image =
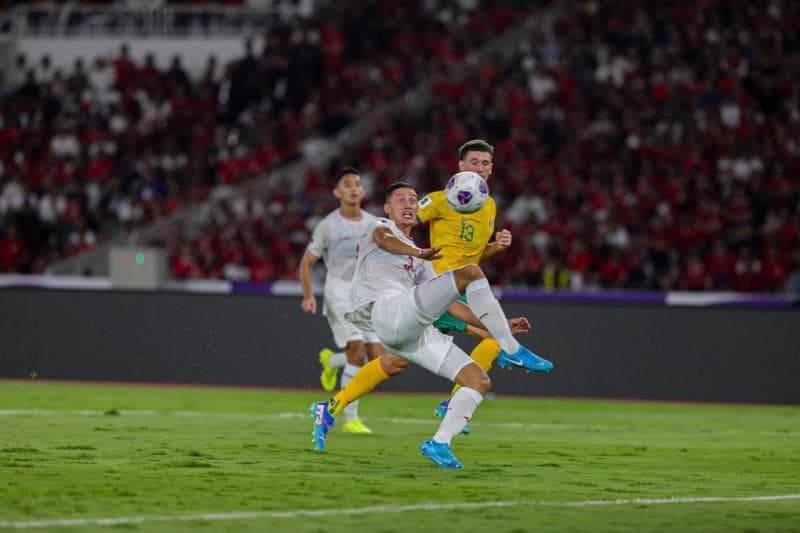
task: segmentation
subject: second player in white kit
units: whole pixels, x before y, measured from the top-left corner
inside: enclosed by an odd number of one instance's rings
[[[344,349],[349,341],[365,341],[364,333],[344,318],[344,314],[353,308],[352,294],[353,290],[353,279],[357,258],[357,249],[360,238],[368,226],[376,217],[362,210],[361,220],[346,219],[337,208],[319,222],[307,247],[307,251],[323,260],[327,270],[324,284],[322,313],[328,320],[337,347]],[[372,335],[374,342],[378,342],[376,337]]]
[[[325,348],[320,353],[320,361],[323,366],[321,378],[324,389],[329,391],[335,388],[339,368],[343,368],[341,383],[343,388],[363,364],[366,356],[373,358],[382,354],[383,349],[376,335],[371,332],[363,332],[344,317],[345,313],[353,308],[352,295],[352,280],[357,260],[359,240],[367,226],[377,218],[361,208],[364,192],[357,169],[346,167],[335,176],[334,195],[339,199],[340,207],[328,214],[316,226],[300,264],[300,275],[304,296],[300,307],[306,312],[316,313],[317,307],[311,284],[311,273],[314,265],[321,257],[327,269],[325,281],[322,313],[327,319],[337,347],[344,352],[335,353]],[[368,433],[372,432],[358,418],[358,402],[353,402],[344,412],[345,420],[343,430],[354,433]]]

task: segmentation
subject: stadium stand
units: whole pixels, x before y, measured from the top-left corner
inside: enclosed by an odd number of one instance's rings
[[[275,23],[265,35],[263,49],[257,50],[247,40],[245,56],[219,69],[212,59],[201,78],[192,81],[176,56],[169,71],[160,71],[149,57],[137,64],[123,44],[116,58],[94,58],[89,64],[79,57],[69,73],[53,69],[47,56],[34,61],[20,55],[3,86],[3,126],[0,144],[4,171],[0,212],[13,244],[0,267],[5,271],[40,272],[52,260],[90,248],[94,242],[166,216],[180,208],[206,200],[213,188],[250,181],[276,166],[301,156],[303,141],[336,133],[347,123],[417,83],[417,78],[461,60],[469,50],[511,23],[505,9],[487,10],[488,23],[472,31],[461,31],[471,21],[454,6],[432,12],[421,5],[374,2],[355,6],[334,4],[312,18],[295,20],[296,24]]]
[[[515,235],[514,248],[487,266],[493,282],[504,285],[775,292],[783,290],[800,260],[800,40],[797,33],[800,6],[785,0],[757,6],[746,2],[698,1],[648,8],[635,2],[565,4],[548,8],[557,14],[552,26],[535,29],[512,49],[473,66],[463,80],[447,77],[447,67],[470,61],[471,52],[531,13],[515,13],[513,3],[487,2],[472,10],[469,2],[404,4],[354,3],[271,29],[261,49],[192,80],[178,61],[167,71],[135,62],[122,51],[111,63],[76,64],[71,73],[54,73],[45,60],[20,57],[3,86],[0,149],[3,167],[0,208],[0,271],[41,272],[50,261],[91,248],[98,241],[165,217],[185,206],[204,205],[220,190],[257,179],[276,166],[311,156],[312,140],[333,135],[424,80],[431,83],[431,99],[421,110],[398,112],[329,167],[308,169],[302,183],[276,185],[214,205],[201,228],[177,227],[159,243],[171,249],[173,277],[266,281],[296,279],[296,266],[315,221],[330,208],[327,176],[336,164],[357,163],[373,192],[398,177],[414,182],[422,191],[439,188],[456,167],[455,148],[465,139],[483,136],[497,145],[495,177],[490,184],[499,207],[498,227],[509,227]]]

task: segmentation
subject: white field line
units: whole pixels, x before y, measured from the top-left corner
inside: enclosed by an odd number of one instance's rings
[[[26,521],[0,521],[0,529],[27,529],[57,527],[76,527],[130,525],[161,522],[192,522],[248,520],[261,519],[288,519],[300,517],[323,517],[339,515],[358,515],[397,513],[421,511],[477,510],[489,508],[523,506],[560,507],[564,508],[581,507],[713,503],[746,502],[763,502],[800,499],[800,493],[780,495],[748,496],[744,497],[698,497],[642,498],[606,500],[552,501],[497,501],[454,503],[428,503],[396,506],[388,505],[343,509],[339,508],[310,510],[207,513],[188,515],[148,515],[124,517],[73,518],[30,520]]]
[[[122,416],[138,416],[169,415],[179,417],[191,417],[212,416],[216,417],[250,419],[306,419],[310,416],[304,413],[296,412],[270,413],[222,412],[210,411],[166,411],[144,410],[118,410],[118,414]],[[511,422],[475,421],[472,426],[505,429],[522,429],[602,432],[612,428],[602,426],[587,426],[564,424],[546,424]],[[99,410],[79,410],[65,411],[42,409],[0,409],[0,416],[77,416],[98,417],[107,416],[106,412]],[[436,418],[414,418],[373,417],[363,419],[398,424],[412,424],[431,425],[440,423]],[[772,430],[762,430],[756,434],[779,437],[795,437],[800,436],[800,432],[796,431]],[[707,434],[722,435],[735,435],[742,434],[744,430],[734,429],[712,431]]]
[[[159,414],[180,417],[190,417],[215,416],[228,418],[259,419],[307,419],[309,415],[304,413],[294,412],[272,413],[219,412],[213,411],[166,411],[144,410],[118,410],[119,415],[126,416],[151,416]],[[484,427],[508,429],[520,429],[578,431],[605,431],[611,428],[600,426],[585,426],[565,424],[546,424],[511,422],[476,421],[472,423],[476,427]],[[106,416],[106,412],[99,410],[79,410],[65,411],[42,409],[0,409],[0,416],[78,416],[97,417]],[[415,424],[430,425],[440,423],[436,418],[404,418],[372,417],[371,420],[399,424]],[[795,437],[800,435],[798,431],[762,430],[757,433],[761,435]],[[741,434],[743,430],[733,429],[708,432],[717,435],[734,435]]]
[[[171,411],[159,412],[152,410],[118,410],[118,414],[122,416],[150,416],[158,414],[184,417],[218,416],[228,418],[267,419],[309,419],[309,414],[294,412],[287,412],[274,414],[264,413],[255,413],[200,411]],[[98,417],[107,415],[104,411],[84,410],[63,411],[39,409],[0,409],[0,416],[77,416]],[[524,429],[581,430],[588,430],[597,431],[607,429],[599,426],[582,426],[562,424],[530,424],[515,422],[504,423],[500,422],[476,422],[475,426],[481,426],[512,429]],[[372,420],[399,424],[422,424],[426,425],[439,424],[438,420],[432,417],[423,419],[411,418],[401,418],[371,417]]]

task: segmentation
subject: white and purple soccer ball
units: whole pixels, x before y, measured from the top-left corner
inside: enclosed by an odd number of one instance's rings
[[[457,173],[450,178],[445,188],[445,194],[448,204],[455,210],[462,213],[471,213],[480,209],[486,202],[489,196],[489,191],[487,183],[481,176],[474,172],[470,171],[463,171]]]

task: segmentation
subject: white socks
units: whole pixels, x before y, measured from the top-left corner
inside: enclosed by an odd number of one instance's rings
[[[470,283],[466,288],[465,293],[469,307],[480,321],[498,342],[503,350],[509,354],[514,354],[521,346],[511,333],[506,316],[493,294],[486,278],[481,278]]]
[[[341,377],[341,388],[344,388],[361,368],[360,366],[353,365],[349,363],[346,363]],[[348,405],[343,409],[343,414],[346,422],[349,422],[358,418],[358,408],[359,400],[355,400]]]
[[[337,352],[332,355],[329,360],[329,366],[336,368],[342,368],[347,364],[346,354],[342,352]]]
[[[437,442],[450,443],[453,437],[459,434],[463,428],[470,420],[474,411],[482,400],[483,396],[476,390],[466,387],[461,387],[452,397],[450,400],[447,413],[443,419],[439,428],[432,439]]]

